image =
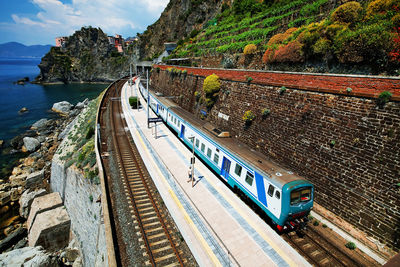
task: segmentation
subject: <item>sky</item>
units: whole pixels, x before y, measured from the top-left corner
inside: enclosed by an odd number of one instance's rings
[[[134,37],[138,33],[142,33],[146,28],[157,20],[170,0],[0,0],[0,43],[13,42],[19,42],[26,45],[47,44],[55,45],[55,37],[62,36],[70,36],[77,30],[84,26],[100,27],[103,31],[109,35],[121,34],[124,38],[129,37]]]

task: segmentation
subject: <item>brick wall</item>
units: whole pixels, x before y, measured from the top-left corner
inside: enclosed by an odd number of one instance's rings
[[[391,101],[382,108],[377,107],[374,97],[380,90],[391,90],[395,95],[399,95],[399,79],[374,79],[339,76],[303,75],[275,73],[269,78],[272,85],[267,82],[257,84],[240,82],[246,71],[211,70],[225,78],[222,82],[218,100],[208,113],[207,119],[218,126],[229,130],[233,136],[262,152],[273,160],[314,183],[316,190],[316,202],[352,224],[370,236],[398,251],[400,247],[400,194],[393,185],[400,182],[400,101]],[[203,77],[209,74],[210,70],[187,68],[189,73],[203,74],[203,76],[190,75],[171,78],[167,71],[152,71],[151,86],[167,95],[177,95],[176,102],[199,117],[201,109],[208,110],[195,100],[194,92],[202,93]],[[245,127],[242,117],[246,110],[251,110],[257,117],[249,127]],[[338,89],[352,84],[353,95],[347,95]],[[267,107],[271,112],[269,116],[263,118],[260,111]],[[219,112],[229,116],[229,121],[218,118]],[[288,87],[284,93],[280,95],[279,90],[282,85]],[[356,96],[358,92],[368,95],[369,98]],[[313,87],[306,91],[307,84]],[[264,73],[260,72],[260,82]],[[378,84],[386,86],[385,88],[378,87]],[[370,90],[364,92],[365,87]],[[265,76],[271,76],[268,72]]]

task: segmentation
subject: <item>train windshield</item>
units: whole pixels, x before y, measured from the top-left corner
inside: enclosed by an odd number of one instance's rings
[[[301,188],[291,192],[291,200],[290,204],[293,205],[300,203],[309,202],[307,201],[311,200],[311,187],[306,187],[308,188]]]

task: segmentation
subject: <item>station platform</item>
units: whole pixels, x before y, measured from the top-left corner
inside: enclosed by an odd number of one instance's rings
[[[131,86],[127,82],[122,89],[121,98],[123,113],[128,125],[126,131],[130,133],[136,145],[151,176],[182,235],[200,266],[310,266],[310,264],[290,246],[237,196],[212,172],[197,158],[195,165],[195,175],[196,181],[193,188],[191,182],[188,182],[188,171],[192,153],[163,122],[151,123],[149,129],[147,125],[147,104],[141,97],[138,89],[139,79],[137,79],[135,84]],[[129,104],[129,97],[138,95],[142,106],[141,110],[132,109]],[[150,109],[149,113],[151,118],[157,117]]]

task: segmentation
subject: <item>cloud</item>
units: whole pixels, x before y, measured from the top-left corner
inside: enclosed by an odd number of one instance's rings
[[[15,30],[29,31],[38,33],[40,37],[49,40],[54,40],[54,37],[59,36],[69,35],[83,26],[88,26],[99,27],[108,34],[112,35],[116,33],[122,34],[125,37],[136,35],[136,32],[142,32],[149,25],[158,19],[161,13],[170,0],[71,0],[68,4],[58,0],[29,0],[40,10],[35,14],[12,14]]]

